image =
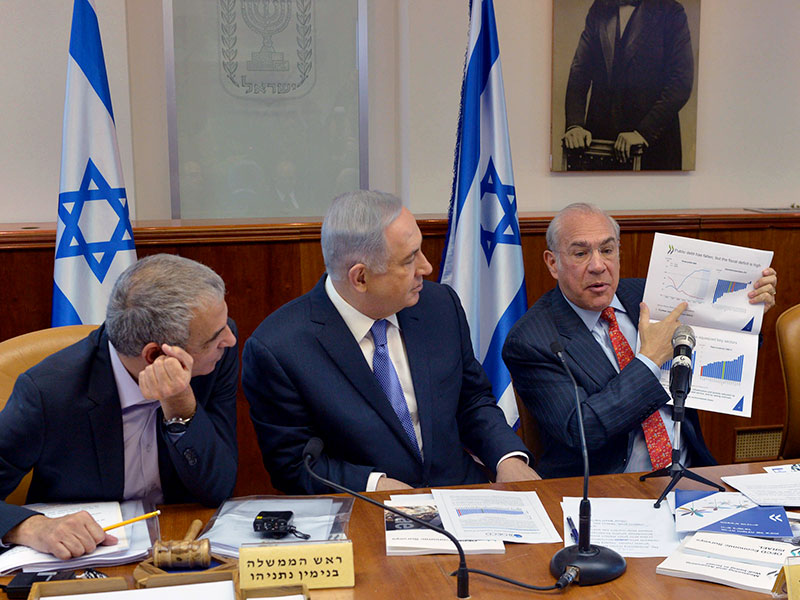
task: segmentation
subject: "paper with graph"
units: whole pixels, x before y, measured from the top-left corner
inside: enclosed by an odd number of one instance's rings
[[[772,252],[665,234],[655,233],[644,296],[653,320],[663,320],[681,301],[689,304],[680,321],[693,327],[696,339],[693,361],[692,388],[686,402],[687,407],[746,417],[751,415],[759,333],[763,318],[763,304],[750,305],[747,296],[772,260]],[[661,384],[668,390],[670,360],[661,369]]]

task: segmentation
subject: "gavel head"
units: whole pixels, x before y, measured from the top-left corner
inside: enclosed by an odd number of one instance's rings
[[[153,563],[156,567],[173,569],[190,568],[205,568],[209,566],[211,561],[210,543],[208,539],[197,540],[165,541],[160,540],[156,541],[153,547]]]

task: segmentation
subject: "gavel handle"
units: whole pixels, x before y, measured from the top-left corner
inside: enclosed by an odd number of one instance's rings
[[[203,525],[202,521],[199,519],[194,519],[190,525],[182,541],[191,541],[195,540],[201,529]]]

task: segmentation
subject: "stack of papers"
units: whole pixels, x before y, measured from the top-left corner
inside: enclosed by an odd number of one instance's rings
[[[388,511],[384,511],[387,556],[401,556],[431,554],[456,554],[457,550],[452,541],[444,535]],[[384,502],[385,505],[394,507],[439,528],[443,527],[438,508],[432,494],[410,494],[397,496],[392,500]],[[502,540],[459,539],[465,554],[505,554],[505,547]]]
[[[276,543],[296,543],[304,541],[325,541],[330,540],[338,512],[333,498],[320,497],[292,498],[267,498],[250,497],[227,500],[219,509],[199,539],[210,539],[212,552],[225,556],[238,558],[241,544]],[[291,523],[298,531],[311,536],[305,540],[290,534],[286,537],[279,539],[266,537],[263,533],[255,532],[253,526],[254,518],[262,511],[292,511],[293,517]],[[347,499],[351,507],[353,500]]]
[[[679,550],[672,554],[655,569],[657,573],[670,576],[707,581],[756,592],[770,594],[786,558],[796,551],[797,547],[787,543],[737,535],[708,532],[699,532],[691,536],[687,537]]]
[[[147,521],[141,521],[113,530],[112,534],[119,539],[118,545],[110,546],[98,546],[94,552],[80,557],[64,561],[50,555],[22,546],[15,546],[0,555],[0,575],[4,575],[21,568],[26,571],[69,569],[118,565],[139,561],[147,557],[152,544]],[[84,510],[90,513],[102,528],[141,515],[146,512],[140,500],[123,502],[104,502],[71,504],[38,504],[26,505],[30,509],[44,514],[49,517],[58,517]]]
[[[788,515],[782,505],[759,505],[749,493],[676,490],[669,503],[674,507],[676,530],[682,534],[697,532],[685,537],[680,547],[657,567],[657,573],[671,576],[708,581],[761,593],[771,593],[786,558],[797,552],[798,546],[781,540],[789,540],[793,535]],[[773,501],[779,498],[774,495],[763,495],[760,499]],[[748,490],[757,489],[746,482],[739,489]],[[729,484],[734,485],[727,477],[723,477]],[[761,478],[761,474],[754,476],[741,476]],[[770,478],[779,475],[765,474]]]
[[[800,506],[800,472],[790,470],[789,472],[778,472],[731,476],[723,476],[722,480],[729,485],[737,489],[747,496],[758,505]]]
[[[232,581],[213,582],[189,584],[130,590],[103,592],[95,592],[90,595],[92,600],[236,600],[236,592]],[[54,600],[86,600],[87,594],[53,596]]]
[[[387,505],[395,507],[435,526],[445,529],[458,539],[465,553],[476,554],[505,553],[504,541],[524,543],[545,543],[562,541],[535,492],[520,492],[489,490],[444,490],[434,489],[431,494],[409,494],[393,495]],[[457,551],[452,541],[445,536],[385,510],[386,547],[388,555],[453,554]]]
[[[654,499],[604,498],[591,498],[591,543],[612,549],[624,557],[663,557],[668,555],[678,547],[680,542],[672,515],[667,505],[663,503],[659,508],[654,508]],[[575,524],[579,524],[579,505],[582,498],[572,497],[565,497],[561,504],[564,517],[564,531],[569,533],[570,529],[566,518],[570,516]],[[565,547],[575,543],[565,532]]]

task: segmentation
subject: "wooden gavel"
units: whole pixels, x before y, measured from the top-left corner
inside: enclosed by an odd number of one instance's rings
[[[179,541],[172,540],[168,541],[157,540],[153,546],[153,563],[155,567],[172,569],[186,568],[209,567],[211,560],[210,541],[207,539],[195,540],[202,527],[202,521],[196,518],[191,524],[183,539]]]

